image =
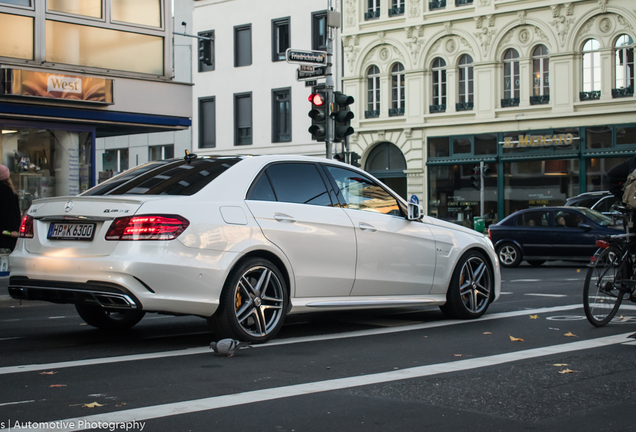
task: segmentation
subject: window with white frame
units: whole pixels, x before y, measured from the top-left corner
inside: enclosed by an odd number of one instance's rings
[[[366,118],[378,117],[380,110],[380,70],[375,64],[369,67],[367,74],[367,110],[365,113]]]
[[[503,99],[514,99],[520,97],[519,58],[518,52],[514,49],[509,49],[504,53],[503,63],[504,69],[503,82],[504,86],[503,90],[504,92]]]
[[[104,152],[102,156],[102,163],[104,171],[111,171],[115,173],[120,173],[129,169],[129,149],[109,149]]]
[[[583,70],[583,92],[593,92],[601,90],[601,70],[600,43],[594,39],[590,39],[583,45],[583,56],[582,60]]]
[[[170,145],[149,146],[149,161],[156,161],[174,158],[174,145]]]
[[[442,107],[446,105],[446,61],[438,57],[433,61],[432,68],[432,106]]]
[[[543,45],[538,45],[533,52],[533,96],[549,96],[549,66],[548,49]]]
[[[473,102],[473,58],[469,55],[465,54],[460,58],[459,65],[459,102],[464,104]]]
[[[379,0],[367,0],[367,9],[365,13],[365,18],[366,20],[380,17],[380,7],[381,1]]]
[[[394,115],[404,115],[405,97],[405,83],[404,66],[400,63],[395,63],[391,69],[392,93],[392,109],[391,113]]]
[[[627,35],[620,35],[615,44],[615,88],[619,89],[634,88],[634,56],[633,39]]]

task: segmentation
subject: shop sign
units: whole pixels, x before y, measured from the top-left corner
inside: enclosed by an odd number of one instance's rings
[[[518,141],[513,141],[511,137],[505,137],[503,144],[503,148],[537,147],[560,146],[566,146],[571,145],[574,141],[580,139],[569,132],[568,134],[550,135],[520,135]]]
[[[107,104],[113,104],[113,80],[94,77],[66,75],[17,69],[0,70],[4,83],[0,90],[2,94],[7,95],[26,96],[89,102]]]

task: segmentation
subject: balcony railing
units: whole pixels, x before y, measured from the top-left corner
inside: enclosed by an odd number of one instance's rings
[[[365,113],[365,118],[378,118],[380,114],[380,111],[378,110],[366,110]]]
[[[390,8],[388,13],[390,17],[402,15],[404,15],[404,6],[399,6],[401,7],[394,7]]]
[[[624,88],[612,89],[612,97],[615,98],[630,97],[634,95],[634,87],[626,87],[628,88]]]
[[[581,92],[580,93],[580,101],[583,101],[596,100],[600,99],[601,93],[600,89],[599,91]]]
[[[473,110],[474,107],[474,103],[472,102],[459,102],[461,103],[456,103],[456,111],[468,111]]]
[[[429,108],[430,113],[441,113],[446,111],[446,104],[441,104],[439,105],[430,105]]]
[[[550,99],[549,95],[545,95],[541,96],[531,96],[530,99],[530,104],[533,105],[549,104]]]
[[[462,6],[466,5],[473,4],[473,0],[455,0],[455,5],[458,6]]]
[[[502,108],[513,107],[519,106],[520,102],[520,98],[504,98],[506,99],[501,99],[501,104]]]
[[[399,116],[405,115],[404,114],[405,112],[404,107],[400,107],[402,108],[393,108],[389,109],[389,113],[388,113],[390,117]]]
[[[429,2],[429,10],[432,10],[444,8],[446,7],[446,0],[434,0]]]
[[[380,16],[380,11],[378,10],[374,10],[376,11],[369,11],[365,12],[364,16],[365,20],[369,20],[379,18]]]

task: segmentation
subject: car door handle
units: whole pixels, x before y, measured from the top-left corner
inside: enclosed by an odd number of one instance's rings
[[[274,219],[280,222],[281,222],[293,223],[297,221],[291,216],[286,214],[279,213],[275,213],[274,215]]]
[[[378,231],[377,230],[374,226],[371,225],[366,223],[360,222],[359,224],[359,228],[365,231],[374,232]]]

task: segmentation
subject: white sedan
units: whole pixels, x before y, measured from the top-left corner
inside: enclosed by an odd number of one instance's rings
[[[314,311],[415,306],[438,306],[450,317],[467,319],[480,317],[500,293],[500,265],[490,240],[478,232],[420,214],[422,207],[405,201],[368,173],[337,161],[301,156],[190,157],[153,162],[129,170],[77,196],[35,200],[22,223],[18,244],[10,258],[11,275],[9,289],[12,298],[74,304],[80,316],[89,324],[104,329],[127,329],[138,323],[146,312],[198,315],[207,319],[216,335],[258,343],[267,341],[278,333],[287,314]]]

